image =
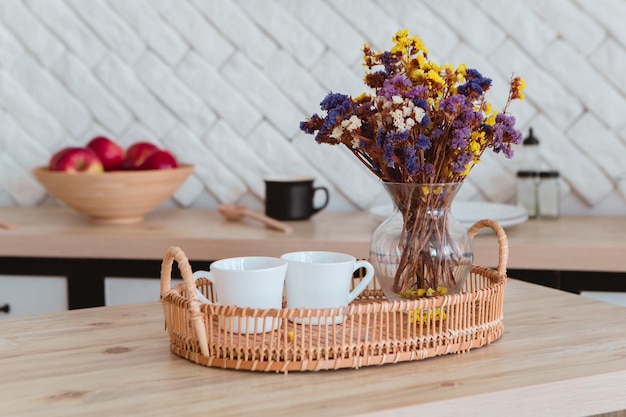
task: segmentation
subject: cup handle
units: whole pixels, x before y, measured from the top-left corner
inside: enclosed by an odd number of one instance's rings
[[[359,284],[349,293],[348,298],[348,303],[354,301],[366,288],[370,283],[374,277],[374,270],[373,266],[370,262],[362,260],[358,260],[355,264],[354,272],[361,268],[365,268],[367,271],[366,276],[362,278]]]
[[[214,278],[210,271],[198,270],[193,273],[193,277],[194,281],[195,281],[200,278],[205,278],[212,282],[214,285],[215,283]],[[206,298],[196,286],[196,294],[199,300],[207,304],[214,304],[207,298]]]
[[[318,212],[323,209],[328,205],[329,201],[329,193],[327,188],[322,186],[318,187],[313,188],[313,195],[315,195],[316,194],[318,190],[323,192],[325,195],[325,199],[324,203],[320,206],[316,208],[314,206],[313,210],[313,214]]]

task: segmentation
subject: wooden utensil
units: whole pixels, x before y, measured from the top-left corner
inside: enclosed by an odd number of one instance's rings
[[[229,220],[239,220],[246,216],[261,222],[270,227],[285,233],[290,233],[293,231],[292,227],[282,222],[269,217],[261,213],[251,210],[244,206],[238,205],[219,205],[218,210],[223,216]]]
[[[14,230],[17,229],[17,225],[8,222],[2,221],[0,221],[0,229],[10,230]]]

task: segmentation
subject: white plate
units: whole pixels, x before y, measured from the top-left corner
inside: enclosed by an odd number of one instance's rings
[[[459,201],[452,204],[452,214],[466,227],[470,227],[477,221],[483,219],[491,219],[495,220],[504,228],[511,227],[522,223],[528,220],[528,215],[526,210],[522,207],[506,204],[486,202],[479,202]],[[385,204],[372,207],[370,212],[374,218],[380,222],[392,215],[394,209],[392,204]]]
[[[501,222],[513,220],[517,220],[521,218],[528,217],[527,211],[522,207],[508,204],[485,202],[458,201],[452,203],[452,213],[460,222],[475,222],[482,219],[492,219]]]

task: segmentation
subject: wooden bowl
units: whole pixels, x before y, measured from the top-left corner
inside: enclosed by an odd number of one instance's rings
[[[189,176],[193,171],[193,165],[182,165],[175,169],[130,171],[112,171],[99,174],[72,174],[50,170],[46,167],[40,167],[33,170],[35,177],[47,190],[51,194],[66,205],[90,217],[95,223],[116,224],[129,224],[143,221],[144,215],[152,211],[169,198]]]

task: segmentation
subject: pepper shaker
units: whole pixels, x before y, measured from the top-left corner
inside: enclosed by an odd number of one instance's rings
[[[559,179],[560,175],[558,171],[539,171],[539,181],[537,189],[538,203],[538,216],[542,219],[557,219],[560,214],[560,194]]]
[[[517,204],[525,208],[528,213],[528,217],[532,219],[537,217],[538,206],[537,185],[538,172],[531,170],[522,170],[517,172],[516,194],[517,200]]]

